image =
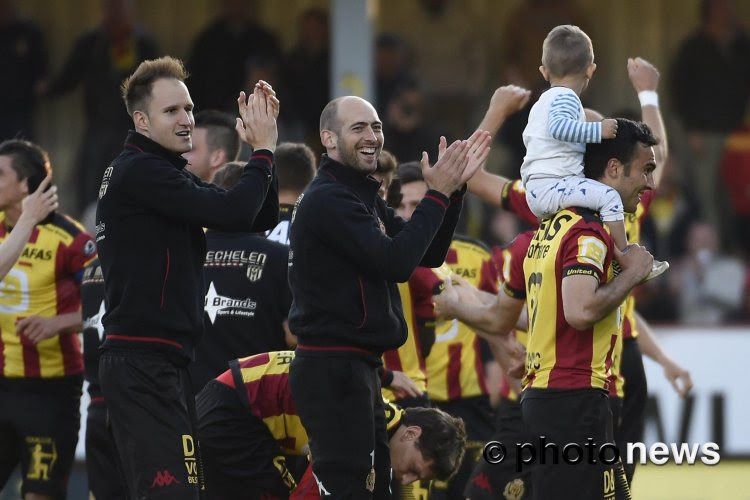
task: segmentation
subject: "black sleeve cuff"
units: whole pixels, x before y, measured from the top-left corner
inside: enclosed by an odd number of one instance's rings
[[[460,202],[467,191],[468,187],[469,186],[465,183],[461,188],[455,191],[451,194],[450,199],[451,203]]]
[[[394,376],[392,371],[383,367],[379,368],[381,383],[382,387],[389,387],[393,380]]]

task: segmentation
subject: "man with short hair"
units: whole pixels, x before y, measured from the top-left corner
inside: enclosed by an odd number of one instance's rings
[[[186,368],[203,330],[203,266],[206,249],[203,227],[233,231],[262,231],[277,223],[278,200],[272,177],[273,155],[277,137],[276,120],[278,104],[269,85],[259,81],[250,97],[240,91],[236,130],[255,151],[236,186],[228,191],[205,183],[184,169],[187,161],[179,155],[192,150],[193,103],[184,81],[187,76],[181,61],[168,57],[143,62],[123,84],[123,97],[136,129],[128,134],[122,153],[105,171],[99,193],[96,235],[104,277],[106,306],[103,322],[106,335],[100,359],[99,373],[102,392],[107,402],[109,419],[130,497],[184,499],[199,497],[200,459],[194,436],[193,396]]]
[[[612,238],[596,214],[581,208],[568,208],[541,222],[530,245],[524,265],[529,320],[526,371],[521,405],[524,422],[532,436],[545,436],[547,442],[556,444],[559,451],[571,442],[579,445],[584,455],[589,437],[599,447],[614,440],[607,390],[613,349],[620,334],[620,307],[631,289],[650,273],[653,257],[642,247],[634,243],[620,258],[623,270],[615,277],[612,266],[614,247]],[[619,118],[617,136],[597,144],[588,144],[583,168],[587,177],[600,181],[620,195],[626,212],[635,212],[641,195],[654,187],[652,173],[656,166],[653,147],[657,142],[647,125]],[[606,463],[598,456],[595,463],[565,463],[554,464],[548,456],[546,462],[539,461],[531,479],[537,498],[571,498],[629,498],[629,490],[620,461]],[[536,450],[538,454],[547,453],[545,448]]]
[[[68,479],[73,462],[80,423],[80,402],[83,366],[78,335],[81,326],[80,287],[84,267],[96,257],[96,244],[78,222],[65,215],[43,210],[45,217],[36,216],[24,200],[28,194],[48,186],[51,166],[47,153],[35,143],[17,139],[0,142],[0,241],[4,249],[18,230],[26,236],[19,255],[0,283],[0,490],[19,463],[23,480],[22,493],[26,500],[65,499]],[[50,190],[50,195],[56,205],[55,190]]]
[[[290,284],[293,296],[289,327],[300,339],[290,373],[293,400],[310,439],[314,473],[320,489],[334,498],[381,498],[389,495],[390,461],[387,450],[386,428],[378,370],[383,352],[401,345],[407,336],[396,283],[406,281],[418,265],[441,266],[461,209],[464,183],[489,153],[489,134],[478,132],[468,141],[457,141],[445,149],[433,168],[424,153],[422,167],[429,190],[409,222],[397,217],[378,195],[379,183],[369,175],[376,170],[378,157],[383,145],[382,123],[370,102],[348,95],[331,101],[320,115],[320,138],[326,151],[315,179],[298,201],[293,216],[290,253]]]
[[[205,333],[196,348],[195,361],[190,367],[191,380],[196,393],[202,389],[207,382],[225,370],[229,361],[244,356],[266,352],[284,350],[295,344],[294,339],[288,331],[287,320],[291,299],[287,276],[288,248],[283,244],[266,239],[262,234],[247,232],[229,232],[209,228],[206,232],[207,251],[203,269],[205,285],[204,318]],[[240,162],[230,162],[219,170],[214,179],[216,186],[225,189],[232,189],[241,178],[245,164]]]
[[[284,455],[301,456],[308,453],[308,438],[290,394],[289,369],[295,354],[292,350],[264,353],[230,361],[229,369],[208,383],[196,398],[202,449],[206,458],[207,479],[213,499],[234,499],[240,491],[247,498],[263,498],[263,494],[285,498],[297,485],[286,465]],[[409,484],[416,480],[435,478],[446,479],[454,474],[461,461],[465,445],[465,432],[463,422],[436,409],[401,409],[389,403],[386,408],[388,438],[394,479],[401,484]]]
[[[195,113],[195,125],[192,136],[192,149],[182,155],[188,162],[185,168],[204,182],[211,183],[217,171],[225,164],[236,160],[240,151],[240,139],[235,127],[235,120],[231,115],[217,110],[208,109]]]
[[[279,221],[276,227],[266,233],[266,237],[271,240],[289,246],[289,232],[294,205],[298,198],[315,176],[316,166],[315,154],[306,144],[286,142],[278,145],[274,157],[276,174],[279,181]]]

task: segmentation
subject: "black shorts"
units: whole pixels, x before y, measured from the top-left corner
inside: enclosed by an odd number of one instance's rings
[[[523,426],[520,403],[511,399],[502,398],[496,410],[496,427],[490,441],[501,443],[505,448],[503,460],[499,463],[492,463],[483,456],[474,468],[464,491],[464,497],[472,499],[483,499],[512,498],[518,500],[523,500],[531,498],[531,469],[533,464],[527,465],[517,461],[516,444],[529,442],[531,438]]]
[[[166,353],[144,350],[107,349],[100,356],[99,373],[101,388],[107,404],[110,427],[123,471],[123,475],[129,498],[170,499],[197,499],[199,494],[200,457],[189,409],[195,406],[190,381],[185,368],[177,365]]]
[[[278,497],[285,498],[295,488],[296,484],[285,464],[285,460],[281,450],[263,421],[251,414],[249,409],[243,405],[235,390],[217,381],[213,380],[208,382],[195,399],[198,419],[198,435],[200,440],[202,457],[205,465],[207,492],[211,500],[229,500],[238,498],[238,491],[244,500]]]
[[[104,400],[100,398],[91,402],[87,412],[85,445],[87,477],[90,491],[97,500],[117,500],[125,498],[124,483],[117,454],[112,436],[107,427],[107,409]]]
[[[487,395],[444,402],[432,402],[435,406],[450,414],[463,420],[465,424],[467,435],[467,442],[466,453],[457,473],[448,483],[441,481],[433,481],[430,498],[441,499],[463,498],[463,493],[470,476],[475,466],[482,458],[482,454],[485,443],[491,438],[494,428],[494,413],[491,407]]]
[[[319,482],[319,487],[330,495],[331,499],[352,499],[389,498],[390,460],[383,402],[377,369],[380,365],[380,358],[353,355],[308,355],[298,348],[290,370],[290,381],[294,402],[302,422],[308,434],[313,463],[313,471]]]
[[[73,462],[80,424],[80,403],[82,380],[81,375],[47,379],[14,379],[0,378],[0,490],[20,461],[23,481],[22,494],[33,493],[50,496],[56,499],[66,499],[67,482]]]
[[[630,495],[621,461],[609,465],[600,459],[599,449],[605,444],[613,445],[612,416],[606,391],[595,389],[556,390],[548,389],[527,389],[523,395],[521,404],[523,420],[532,439],[536,454],[536,463],[532,470],[533,499],[629,499]],[[611,448],[605,448],[605,458],[609,459],[615,456]],[[568,462],[563,451],[568,448]],[[589,444],[588,438],[593,440],[593,446]],[[544,445],[539,441],[544,437]],[[571,463],[577,459],[581,460],[577,463]],[[590,458],[596,463],[589,463]],[[579,457],[577,450],[582,452]]]
[[[645,413],[647,398],[647,383],[641,350],[636,338],[630,338],[623,341],[623,350],[621,358],[621,372],[625,380],[621,424],[619,431],[618,445],[625,447],[628,442],[642,442],[645,422]],[[624,464],[626,475],[628,482],[632,481],[636,465],[640,459],[640,451],[635,448],[633,464]]]

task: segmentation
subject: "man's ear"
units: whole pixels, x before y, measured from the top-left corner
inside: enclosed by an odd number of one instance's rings
[[[335,133],[329,130],[324,129],[320,133],[321,143],[327,150],[331,150],[336,149],[336,142],[337,137]]]
[[[616,179],[621,177],[624,169],[624,165],[616,158],[612,158],[608,160],[608,161],[604,171],[605,177]]]
[[[407,426],[404,433],[402,438],[409,440],[418,440],[422,433],[421,427],[417,426]]]
[[[133,111],[133,120],[136,130],[147,132],[149,131],[150,122],[148,116],[145,112],[139,110]]]
[[[27,178],[20,182],[20,189],[24,196],[28,196],[29,192],[28,178]]]
[[[209,165],[217,169],[227,163],[227,159],[225,151],[220,148],[211,152],[209,156]]]

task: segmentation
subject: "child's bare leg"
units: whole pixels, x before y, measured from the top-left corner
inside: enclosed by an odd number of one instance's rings
[[[624,220],[614,220],[610,221],[603,221],[609,229],[615,245],[615,256],[624,252],[628,245],[627,234],[625,228]]]
[[[614,242],[614,258],[619,264],[620,260],[620,256],[627,250],[627,235],[625,229],[624,221],[620,220],[614,221],[605,221],[605,223],[609,229]],[[669,267],[669,263],[665,261],[661,261],[654,259],[652,270],[648,276],[643,281],[647,281],[660,275],[666,271]]]

